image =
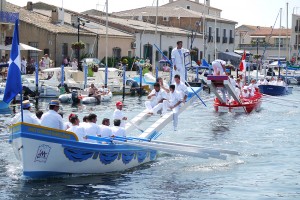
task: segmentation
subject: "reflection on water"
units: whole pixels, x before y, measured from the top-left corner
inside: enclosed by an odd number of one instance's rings
[[[297,131],[299,127],[300,109],[285,107],[274,104],[263,102],[263,108],[260,112],[247,115],[235,114],[218,114],[213,112],[212,102],[207,102],[208,108],[196,102],[192,107],[188,109],[179,116],[179,124],[178,131],[173,131],[172,123],[168,124],[162,131],[161,140],[193,144],[201,146],[222,149],[237,150],[241,156],[228,156],[227,160],[204,159],[164,153],[159,153],[156,161],[124,172],[101,175],[74,175],[62,178],[55,178],[44,180],[25,180],[21,175],[21,167],[7,141],[6,125],[12,115],[0,116],[0,139],[0,199],[98,199],[102,198],[109,199],[271,199],[298,199],[300,195],[299,147],[300,135]],[[114,102],[121,100],[121,96],[115,96],[112,102],[104,102],[99,105],[74,105],[62,104],[62,110],[67,117],[73,111],[81,117],[92,112],[98,115],[98,122],[104,117],[111,117],[115,107]],[[137,115],[144,106],[145,98],[129,97],[124,100],[124,111],[129,119]],[[38,108],[46,110],[49,99],[44,99],[39,102]],[[143,129],[159,118],[159,116],[153,116],[150,120],[141,125]],[[294,94],[287,97],[291,99],[300,99],[300,93],[295,90]],[[129,134],[141,134],[137,131]]]

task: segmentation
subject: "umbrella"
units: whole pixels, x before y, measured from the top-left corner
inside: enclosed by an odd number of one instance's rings
[[[20,49],[21,50],[26,50],[39,51],[43,51],[41,50],[36,48],[22,43],[19,43]],[[11,49],[11,45],[6,46],[10,49],[9,50]]]
[[[11,48],[7,46],[0,44],[0,50],[11,50]]]

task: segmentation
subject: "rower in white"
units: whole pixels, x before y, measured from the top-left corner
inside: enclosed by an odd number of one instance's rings
[[[146,101],[145,104],[146,109],[147,107],[148,113],[148,114],[152,114],[151,115],[155,113],[155,114],[162,108],[162,104],[163,100],[166,100],[167,98],[165,91],[160,88],[160,85],[157,81],[154,85],[154,88],[148,96],[149,101]]]

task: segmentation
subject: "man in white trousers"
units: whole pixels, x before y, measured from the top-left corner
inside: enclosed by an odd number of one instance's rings
[[[173,65],[172,79],[172,83],[174,81],[174,77],[176,74],[180,75],[182,81],[185,82],[185,74],[186,72],[184,60],[184,54],[188,52],[189,52],[189,50],[184,48],[182,48],[182,41],[178,41],[177,43],[177,47],[173,49],[171,53],[171,57]]]
[[[175,131],[177,130],[178,120],[178,114],[181,102],[182,102],[182,96],[179,92],[175,90],[175,85],[170,85],[169,89],[170,89],[169,97],[168,100],[163,100],[163,107],[162,114],[165,114],[169,108],[170,109],[171,109],[173,113],[173,126]]]
[[[154,85],[154,88],[148,96],[147,95],[148,101],[145,101],[145,107],[147,108],[148,112],[149,115],[155,114],[162,108],[162,104],[163,100],[167,99],[167,95],[166,95],[165,91],[160,88],[160,85],[157,81]]]

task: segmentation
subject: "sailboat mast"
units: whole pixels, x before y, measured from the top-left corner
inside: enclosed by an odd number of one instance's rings
[[[106,46],[105,44],[106,48],[105,61],[106,64],[105,67],[105,88],[107,88],[108,76],[108,0],[106,0]]]
[[[203,14],[203,28],[202,32],[203,38],[203,59],[205,59],[205,54],[206,44],[205,40],[206,42],[205,37],[205,31],[206,33],[205,28],[206,28],[205,25],[205,14],[206,4],[206,0],[204,0],[203,12],[202,16]]]
[[[158,0],[157,0],[156,5],[156,11],[155,26],[155,44],[157,44],[157,32],[158,16]],[[153,71],[154,69],[156,73],[156,62],[155,64],[156,58],[156,52],[154,48],[154,44],[152,47],[152,65]]]
[[[282,12],[282,8],[280,8],[280,20],[279,35],[279,47],[278,51],[279,49],[278,56],[278,62],[280,59],[280,55],[281,51],[280,53],[281,47],[281,33],[282,27],[281,26]]]
[[[287,53],[286,57],[288,58],[288,61],[290,61],[290,55],[289,51],[290,53],[289,48],[289,40],[288,39],[289,37],[288,26],[289,28],[288,23],[288,1],[286,4],[287,15],[287,19],[286,24],[287,22],[286,27],[286,45]]]

